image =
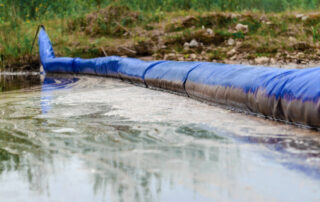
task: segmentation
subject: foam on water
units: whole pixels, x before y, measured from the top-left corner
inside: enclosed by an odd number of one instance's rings
[[[304,129],[230,111],[216,106],[212,106],[184,97],[139,87],[111,79],[96,77],[84,77],[57,76],[43,80],[44,84],[27,91],[16,91],[0,94],[0,201],[169,201],[320,201],[320,137],[318,132]]]

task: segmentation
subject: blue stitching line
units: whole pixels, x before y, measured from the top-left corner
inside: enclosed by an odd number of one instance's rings
[[[72,69],[73,73],[77,74],[80,73],[76,71],[75,68],[75,62],[77,59],[81,59],[79,58],[73,58],[72,65]]]
[[[142,78],[144,83],[146,87],[148,87],[147,83],[145,81],[145,76],[147,72],[155,66],[162,63],[169,62],[167,61],[160,61],[156,62],[147,67],[143,74]]]
[[[187,72],[186,76],[183,83],[183,88],[187,96],[190,97],[186,90],[186,85],[185,87],[186,83],[186,82],[188,78],[190,73],[195,69],[201,65],[203,64],[201,63],[199,64],[198,64]]]

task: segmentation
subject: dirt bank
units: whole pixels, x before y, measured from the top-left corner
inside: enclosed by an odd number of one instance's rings
[[[110,6],[95,12],[79,17],[61,21],[59,26],[61,34],[57,31],[55,21],[48,21],[46,25],[57,55],[88,58],[115,55],[144,58],[151,60],[208,61],[227,63],[239,63],[257,65],[296,67],[302,68],[312,66],[317,66],[320,62],[320,13],[282,13],[278,14],[238,13],[182,11],[166,13],[145,13],[133,11],[126,7]],[[2,69],[18,69],[23,66],[25,70],[37,68],[38,61],[36,53],[16,57],[6,56],[2,65]]]

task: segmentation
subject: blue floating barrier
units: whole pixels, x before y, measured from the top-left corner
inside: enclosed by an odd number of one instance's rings
[[[144,61],[132,58],[124,58],[116,56],[106,57],[91,59],[69,58],[60,58],[55,56],[49,37],[42,27],[39,34],[39,48],[41,63],[46,73],[69,73],[98,75],[119,78],[133,82],[137,82],[144,83],[148,86],[172,91],[185,94],[191,97],[202,100],[221,104],[234,107],[256,113],[262,114],[266,116],[295,123],[307,125],[314,127],[320,127],[320,68],[298,69],[285,69],[266,67],[257,67],[242,65],[223,64],[204,62],[151,61]]]
[[[190,72],[197,67],[203,63],[197,62],[182,62],[172,61],[168,61],[160,64],[155,65],[155,66],[147,71],[144,78],[147,85],[153,87],[165,89],[181,93],[185,93],[185,83]]]

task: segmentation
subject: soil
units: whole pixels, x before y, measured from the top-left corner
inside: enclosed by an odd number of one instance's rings
[[[265,14],[253,13],[245,13],[197,12],[193,11],[181,13],[165,13],[160,16],[142,13],[122,6],[110,6],[97,12],[66,21],[64,33],[64,39],[56,38],[52,39],[57,56],[81,57],[87,58],[116,55],[127,57],[134,57],[149,60],[205,61],[224,63],[229,63],[272,66],[291,68],[303,68],[320,65],[320,13],[308,13],[304,14],[296,13]],[[26,55],[16,58],[4,59],[1,66],[3,70],[35,71],[39,68],[38,55]],[[48,30],[50,36],[50,26]]]

